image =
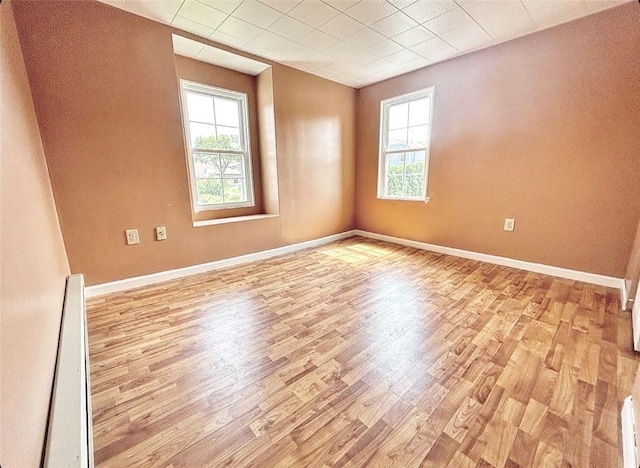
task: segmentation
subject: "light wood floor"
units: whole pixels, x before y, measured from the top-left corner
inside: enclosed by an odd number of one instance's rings
[[[96,463],[105,466],[344,466],[569,466],[616,467],[621,464],[619,409],[631,386],[640,360],[631,350],[630,314],[620,312],[616,290],[353,237],[335,244],[253,264],[197,276],[88,301]]]

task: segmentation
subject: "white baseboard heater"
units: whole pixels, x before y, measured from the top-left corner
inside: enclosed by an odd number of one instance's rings
[[[84,277],[80,274],[69,276],[67,280],[60,332],[60,338],[54,378],[47,434],[45,444],[43,466],[47,468],[93,468],[93,445],[91,399],[85,300],[84,293]]]
[[[621,413],[622,433],[623,457],[623,468],[638,468],[639,466],[636,442],[635,414],[634,405],[634,401],[632,396],[628,396],[624,401]]]

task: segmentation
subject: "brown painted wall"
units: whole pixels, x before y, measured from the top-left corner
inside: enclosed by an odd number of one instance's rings
[[[278,218],[194,228],[192,224],[186,163],[170,28],[96,2],[16,1],[15,10],[29,77],[72,271],[84,273],[89,285],[217,260],[341,232],[353,228],[355,197],[355,90],[280,65],[273,66],[280,211]],[[124,229],[139,228],[141,245],[125,246]],[[168,241],[153,241],[153,228],[162,225],[167,227]]]
[[[640,65],[638,58],[640,11],[636,2],[361,89],[358,96],[356,228],[436,244],[623,278],[640,216]],[[385,201],[376,199],[379,113],[379,100],[430,86],[436,87],[428,194],[432,200],[428,203]],[[504,217],[516,217],[516,230],[512,233],[503,231]]]
[[[40,461],[52,384],[65,283],[69,271],[33,104],[10,2],[4,1],[0,7],[0,112],[0,269],[0,463],[4,468],[38,466]]]
[[[182,79],[240,92],[247,94],[249,114],[249,128],[253,174],[255,206],[247,208],[219,210],[209,210],[198,213],[192,213],[194,220],[204,220],[224,217],[243,216],[264,213],[262,198],[262,189],[260,163],[260,146],[258,126],[257,92],[256,77],[196,60],[176,55],[175,60],[176,73],[178,80]]]

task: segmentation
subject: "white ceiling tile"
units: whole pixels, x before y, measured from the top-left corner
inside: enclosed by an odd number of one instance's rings
[[[403,11],[418,23],[423,23],[449,11],[457,7],[457,4],[452,0],[419,0],[416,2],[411,4],[403,9]]]
[[[420,57],[418,58],[404,63],[396,66],[395,69],[398,74],[402,74],[422,68],[423,68],[433,63],[424,58]]]
[[[318,51],[321,51],[327,49],[339,41],[335,38],[318,30],[313,30],[311,33],[298,40],[297,42]]]
[[[326,76],[335,76],[343,73],[355,67],[348,62],[343,61],[339,61],[325,66],[316,71]]]
[[[476,27],[468,27],[455,29],[442,34],[439,37],[460,51],[466,52],[476,50],[490,45],[495,42],[491,36],[478,25],[473,25]]]
[[[310,33],[313,29],[305,24],[287,16],[284,16],[275,23],[269,27],[269,30],[274,33],[294,41]]]
[[[231,53],[219,49],[211,47],[203,47],[196,57],[198,60],[224,67],[230,64],[234,59],[238,55]]]
[[[456,29],[469,27],[473,28],[478,26],[477,23],[462,9],[456,6],[456,8],[445,13],[435,18],[424,23],[423,26],[425,27],[435,34],[440,35],[446,32]]]
[[[379,57],[383,57],[406,49],[397,43],[393,41],[387,39],[377,44],[365,50]]]
[[[418,26],[418,24],[402,12],[397,12],[371,25],[370,27],[380,33],[388,37],[396,35]]]
[[[434,38],[411,47],[412,51],[424,57],[430,54],[444,50],[452,47],[445,41],[438,37],[434,37]]]
[[[177,15],[172,19],[171,25],[183,31],[186,31],[197,35],[206,38],[214,31],[214,29],[181,17],[182,16]]]
[[[480,2],[471,2],[464,5],[464,9],[495,39],[507,39],[525,34],[535,29],[535,25],[531,17],[521,2],[505,1],[484,1]]]
[[[620,5],[624,3],[630,2],[632,0],[586,0],[586,5],[589,12],[591,14]]]
[[[204,48],[204,44],[183,37],[175,34],[172,34],[173,49],[175,54],[187,57],[193,58],[197,56],[200,51]]]
[[[244,39],[229,35],[218,30],[212,33],[209,37],[209,39],[215,42],[236,48],[241,49],[245,46],[248,41],[244,40]]]
[[[434,63],[446,60],[454,57],[460,54],[458,50],[450,46],[449,47],[423,56],[428,60]]]
[[[260,62],[241,56],[233,54],[236,56],[232,61],[227,67],[243,73],[253,75],[257,75],[269,67],[266,63]]]
[[[263,31],[254,39],[249,43],[249,46],[254,45],[268,51],[276,51],[280,50],[291,43],[291,41],[268,31]]]
[[[185,0],[178,12],[178,16],[203,25],[215,30],[228,16],[227,14],[221,11],[194,0]]]
[[[261,2],[283,13],[287,13],[303,0],[258,0]]]
[[[284,48],[281,52],[281,56],[286,60],[300,60],[313,55],[316,51],[300,44],[294,42]]]
[[[323,24],[339,14],[337,10],[328,5],[317,0],[304,0],[290,11],[288,15],[306,24],[315,28]]]
[[[418,0],[388,0],[389,2],[395,6],[400,9],[402,9],[416,2]]]
[[[368,76],[367,77],[370,83],[374,83],[386,80],[395,76],[395,71],[391,69],[386,69],[388,70],[382,70],[378,72],[372,74]]]
[[[421,26],[417,26],[398,35],[392,37],[392,41],[393,40],[406,47],[410,47],[414,45],[425,41],[429,39],[434,37],[434,34],[429,31]]]
[[[349,8],[359,2],[361,0],[321,0],[325,3],[341,11],[343,11]]]
[[[282,15],[282,13],[266,5],[255,0],[246,0],[233,12],[232,16],[262,28],[267,28],[278,20]]]
[[[361,49],[365,49],[385,40],[385,37],[378,33],[368,28],[366,28],[353,35],[348,37],[345,41],[348,43]]]
[[[127,0],[125,4],[125,9],[130,12],[165,24],[170,24],[175,14],[172,7],[174,3],[163,2],[165,1],[153,2],[147,2],[143,0]]]
[[[211,7],[215,8],[228,14],[232,13],[242,2],[242,0],[197,0],[202,3],[206,4]]]
[[[327,48],[324,52],[333,56],[339,58],[343,59],[351,56],[359,52],[359,49],[343,41],[341,41]]]
[[[416,59],[420,58],[418,55],[406,49],[400,51],[383,58],[391,63],[395,65],[399,65]]]
[[[385,59],[381,58],[373,62],[368,63],[360,67],[364,69],[369,73],[375,73],[380,72],[384,70],[388,70],[393,65]]]
[[[345,11],[344,13],[358,21],[366,25],[370,25],[398,11],[394,6],[384,0],[363,0],[361,1]]]
[[[589,14],[589,10],[587,6],[587,2],[581,1],[567,1],[557,0],[553,1],[529,0],[523,0],[523,3],[537,26],[543,28],[548,27],[575,19]]]
[[[352,68],[360,66],[376,61],[379,57],[372,54],[366,51],[360,51],[355,54],[349,57],[348,62]]]
[[[339,39],[344,39],[365,28],[362,24],[343,14],[340,14],[319,27],[318,29]]]
[[[484,47],[634,0],[245,0],[98,0],[130,12],[165,23],[216,42],[280,62],[358,88],[393,76],[397,76]],[[261,72],[267,65],[216,49],[204,50],[209,46],[181,37],[174,40],[176,53],[252,74]]]
[[[300,44],[293,43],[281,50],[282,62],[295,68],[300,68],[308,71],[312,71],[318,69],[335,62],[335,58],[314,50]]]
[[[242,40],[246,42],[253,40],[259,33],[263,31],[262,29],[258,27],[234,17],[230,16],[218,27],[217,31],[224,33]]]

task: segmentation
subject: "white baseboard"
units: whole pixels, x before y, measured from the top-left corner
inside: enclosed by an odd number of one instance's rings
[[[626,304],[626,289],[624,279],[573,270],[487,254],[431,244],[360,230],[350,230],[345,232],[295,244],[249,254],[192,266],[145,275],[87,287],[86,292],[86,297],[93,297],[126,290],[196,274],[266,259],[326,244],[357,235],[364,237],[415,248],[514,268],[603,286],[616,288],[620,290],[621,305]]]
[[[86,287],[86,297],[94,297],[126,290],[196,274],[267,259],[305,249],[315,247],[346,238],[354,236],[354,230],[341,233],[277,248],[201,264],[120,280]]]
[[[355,234],[364,237],[435,252],[514,268],[588,283],[608,287],[617,288],[620,292],[621,305],[626,304],[626,291],[624,279],[552,266],[481,253],[420,242],[359,230],[355,230]]]

